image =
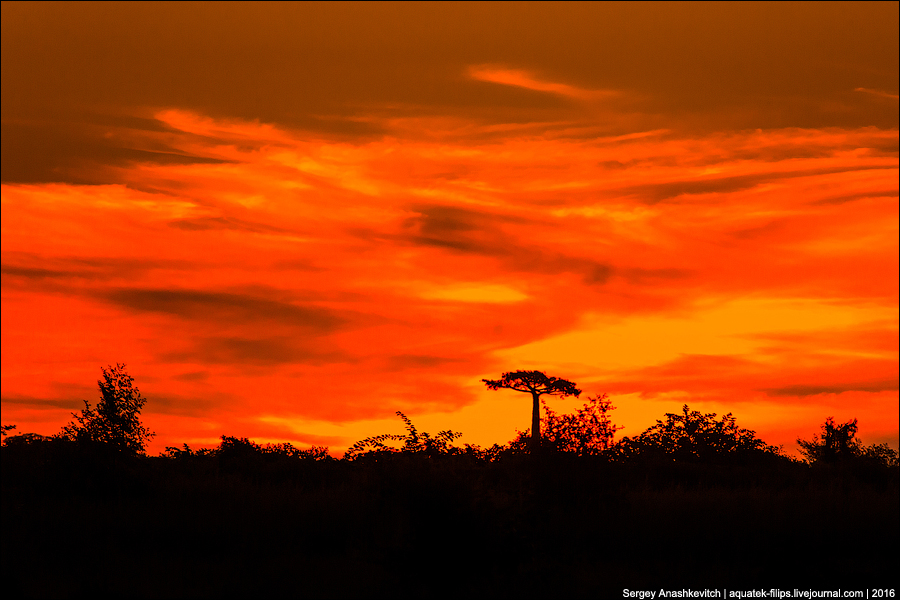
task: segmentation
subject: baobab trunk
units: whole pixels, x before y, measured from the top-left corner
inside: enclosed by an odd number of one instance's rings
[[[532,446],[531,453],[536,456],[540,449],[540,406],[539,399],[540,395],[538,393],[532,392],[533,400],[532,434],[531,445]]]

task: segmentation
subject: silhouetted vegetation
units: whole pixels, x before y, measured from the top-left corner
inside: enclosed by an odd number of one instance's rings
[[[540,371],[517,371],[503,373],[500,380],[482,380],[490,390],[507,389],[530,393],[532,397],[533,409],[531,434],[532,440],[532,452],[536,453],[540,448],[541,444],[540,417],[540,396],[545,395],[572,396],[578,397],[581,393],[574,383],[564,379],[553,377],[549,377]]]
[[[362,458],[375,458],[400,452],[404,453],[421,454],[428,457],[457,453],[460,449],[452,447],[453,441],[459,438],[463,434],[449,430],[442,431],[433,436],[426,432],[420,433],[410,420],[404,413],[397,410],[397,414],[403,421],[407,430],[407,435],[387,434],[373,436],[357,442],[347,450],[344,456],[344,460],[358,460]],[[396,441],[403,442],[399,448],[388,443]]]
[[[91,443],[98,444],[121,451],[135,454],[144,452],[146,443],[156,435],[146,429],[140,421],[140,413],[146,401],[134,385],[134,379],[127,372],[123,363],[107,368],[101,368],[103,379],[97,381],[101,394],[101,399],[94,409],[88,401],[84,400],[85,408],[79,413],[72,413],[77,422],[70,422],[62,431],[62,435],[74,441],[85,444]]]
[[[121,442],[125,435],[8,435],[2,445],[3,590],[27,597],[117,596],[128,597],[293,597],[328,598],[452,596],[463,597],[621,597],[622,589],[724,588],[891,588],[900,532],[897,454],[885,446],[864,447],[855,438],[856,422],[838,425],[827,419],[821,436],[800,444],[809,461],[794,460],[737,424],[736,418],[689,410],[668,415],[639,435],[616,442],[609,398],[600,394],[569,415],[547,409],[541,421],[543,452],[531,454],[527,430],[508,443],[485,448],[459,442],[461,433],[445,430],[433,435],[419,430],[408,416],[398,412],[407,432],[372,436],[356,443],[338,460],[322,447],[300,449],[288,443],[262,445],[243,437],[223,436],[215,448],[169,447],[155,458]],[[840,523],[846,544],[808,543],[827,536]],[[119,397],[135,398],[136,388],[119,385]],[[803,561],[784,555],[801,543]],[[83,430],[97,419],[87,409]],[[85,558],[101,568],[81,568]]]
[[[855,437],[858,430],[858,425],[856,419],[840,424],[835,424],[832,417],[828,417],[821,427],[821,436],[815,435],[812,440],[796,439],[801,451],[809,464],[826,464],[845,463],[868,464],[895,468],[898,464],[898,453],[885,444],[866,446]]]
[[[681,414],[667,413],[665,421],[660,420],[638,436],[624,438],[617,446],[612,454],[617,459],[626,461],[656,459],[709,464],[762,461],[785,458],[780,448],[774,447],[755,437],[755,431],[737,427],[735,418],[729,413],[717,421],[715,412],[704,414],[692,410],[685,404]]]
[[[542,437],[542,446],[552,452],[562,452],[582,456],[598,456],[608,452],[613,444],[615,432],[622,428],[611,423],[609,413],[615,409],[607,395],[592,396],[577,412],[560,414],[554,411],[542,400],[545,416],[540,418]],[[526,441],[530,435],[530,429],[518,433],[517,437],[509,446],[512,451],[524,451]]]

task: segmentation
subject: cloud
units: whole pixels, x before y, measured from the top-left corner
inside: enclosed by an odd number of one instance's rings
[[[406,234],[406,239],[414,243],[461,251],[493,255],[501,252],[502,242],[496,238],[503,235],[500,228],[501,224],[522,220],[506,215],[446,205],[420,205],[411,208],[415,214],[403,222],[403,228],[412,233]]]
[[[147,415],[169,415],[181,417],[202,418],[209,419],[212,414],[224,414],[235,406],[235,398],[226,393],[215,390],[206,389],[196,394],[174,393],[167,391],[142,391],[142,395],[147,399],[143,412]],[[199,380],[179,378],[180,382],[193,382]]]
[[[41,268],[35,268],[21,267],[3,264],[2,269],[3,274],[14,277],[19,277],[32,280],[37,280],[63,278],[77,276],[76,273],[64,271]]]
[[[626,278],[631,283],[637,285],[658,285],[660,281],[671,280],[684,280],[694,275],[694,271],[684,268],[660,268],[654,269],[632,268],[620,270],[620,274]]]
[[[193,320],[212,320],[227,323],[257,323],[261,321],[276,321],[282,326],[300,328],[322,333],[334,330],[346,321],[332,311],[312,306],[299,306],[291,303],[241,294],[195,290],[119,288],[100,291],[98,295],[109,302],[132,311],[162,313]]]
[[[858,193],[841,195],[816,201],[816,204],[841,204],[846,202],[850,202],[862,199],[884,197],[894,198],[900,195],[896,187],[892,189],[877,190]]]
[[[220,229],[243,231],[255,233],[290,233],[290,230],[261,223],[255,223],[233,218],[221,217],[207,217],[203,218],[183,219],[172,221],[168,224],[172,227],[189,231],[202,231]]]
[[[620,193],[630,194],[644,201],[652,203],[667,200],[685,195],[694,195],[715,193],[723,194],[751,189],[766,183],[787,179],[873,169],[892,169],[891,165],[859,165],[848,167],[839,167],[781,172],[775,171],[725,177],[699,178],[681,181],[671,181],[627,187],[616,191]]]
[[[82,120],[76,121],[17,122],[4,119],[2,125],[3,150],[2,157],[2,182],[29,183],[60,182],[86,185],[108,183],[110,167],[141,163],[163,165],[218,164],[225,162],[221,159],[182,153],[164,145],[154,149],[131,147],[132,140],[108,135],[110,130],[107,125]],[[154,120],[133,118],[128,124],[140,127],[143,132],[167,130],[162,124]],[[120,131],[124,120],[118,119],[113,121]]]
[[[865,382],[847,383],[827,385],[810,385],[798,384],[786,386],[778,388],[773,388],[762,390],[772,396],[808,396],[822,394],[839,394],[850,391],[873,392],[889,391],[898,390],[898,379],[870,382]]]
[[[556,274],[564,272],[581,274],[589,284],[604,284],[613,272],[612,266],[597,260],[550,251],[541,247],[540,238],[525,240],[507,233],[507,229],[520,228],[526,230],[562,229],[559,224],[525,217],[437,205],[415,207],[417,215],[406,219],[403,224],[405,230],[416,232],[401,234],[395,238],[412,244],[435,247],[441,249],[493,258],[499,260],[507,270],[549,274]]]
[[[69,398],[44,398],[12,394],[12,395],[3,395],[2,400],[3,405],[12,405],[21,406],[27,409],[37,410],[58,409],[66,409],[72,411],[76,411],[84,407],[83,401]]]
[[[233,337],[211,337],[192,340],[192,348],[188,350],[163,353],[160,358],[167,362],[183,363],[264,366],[271,366],[299,363],[320,364],[324,362],[344,361],[346,357],[333,353],[328,353],[305,339],[298,340],[290,337],[253,338]]]
[[[897,100],[900,96],[899,95],[887,92],[881,90],[865,88],[861,87],[857,87],[854,91],[860,92],[868,94],[879,97]]]
[[[539,80],[531,73],[525,70],[511,69],[486,65],[468,67],[468,74],[472,79],[558,95],[579,100],[592,100],[608,98],[618,95],[618,92],[609,90],[588,90],[565,84]]]
[[[724,403],[760,402],[766,397],[777,398],[782,405],[797,403],[805,405],[817,401],[810,396],[851,392],[879,393],[897,391],[898,381],[891,373],[895,360],[880,358],[863,358],[822,353],[813,355],[807,350],[798,353],[796,349],[787,351],[769,347],[748,355],[684,355],[654,366],[607,372],[598,379],[610,393],[636,393],[648,398],[677,394],[690,398],[714,400]],[[802,355],[806,363],[801,365],[792,362]],[[833,353],[837,349],[827,348]]]
[[[387,369],[400,371],[410,369],[430,369],[447,366],[450,363],[459,362],[459,358],[452,358],[428,355],[405,354],[387,357]]]
[[[139,277],[151,270],[192,270],[196,265],[187,260],[146,259],[127,259],[108,257],[46,256],[35,253],[11,251],[3,253],[5,261],[2,265],[2,273],[16,279],[22,279],[38,283],[48,279],[81,279],[91,281],[102,281],[120,278],[132,278]]]

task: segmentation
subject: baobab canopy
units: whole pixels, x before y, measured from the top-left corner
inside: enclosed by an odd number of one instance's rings
[[[489,389],[495,390],[503,388],[507,388],[539,395],[548,394],[564,396],[579,396],[581,392],[573,382],[555,377],[549,377],[540,371],[516,371],[503,374],[500,380],[482,380]]]

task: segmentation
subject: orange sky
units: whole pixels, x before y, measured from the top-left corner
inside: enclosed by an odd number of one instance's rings
[[[364,436],[403,430],[393,411],[402,410],[423,430],[456,429],[468,443],[506,442],[530,424],[530,400],[512,392],[488,392],[480,381],[514,369],[538,369],[576,381],[587,394],[610,393],[625,435],[636,434],[685,403],[703,411],[730,412],[764,439],[794,452],[796,436],[810,437],[827,416],[859,419],[862,441],[898,443],[898,4],[375,4],[3,4],[2,422],[47,435],[58,431],[85,399],[95,403],[99,366],[124,361],[147,399],[143,420],[158,433],[150,452],[175,444],[212,445],[223,434],[343,449]],[[558,411],[574,410],[579,400],[549,400]]]

